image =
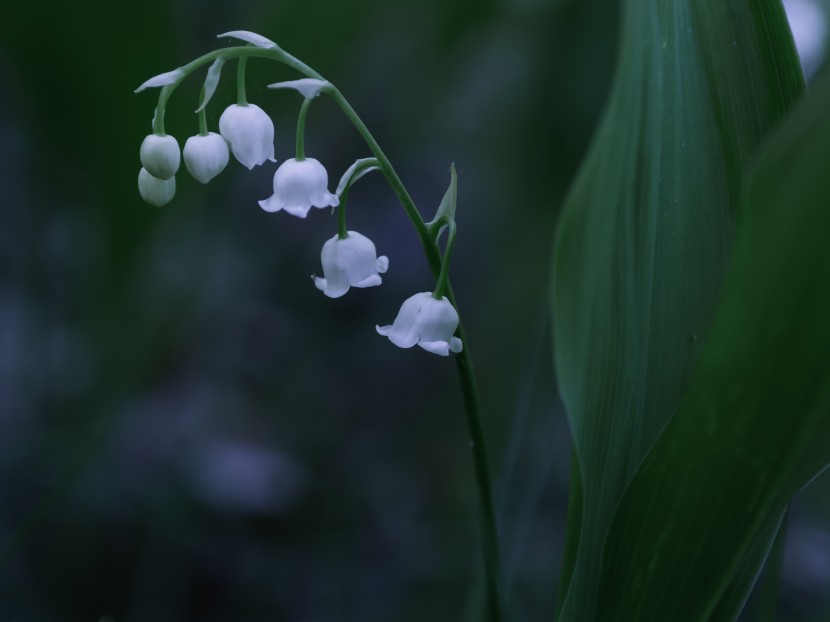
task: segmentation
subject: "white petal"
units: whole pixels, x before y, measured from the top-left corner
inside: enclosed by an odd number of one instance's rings
[[[357,282],[352,283],[352,286],[360,288],[372,287],[373,286],[378,286],[382,284],[382,278],[377,274],[373,274]]]
[[[272,196],[265,200],[258,201],[258,203],[262,209],[266,211],[271,213],[276,212],[282,209],[282,205],[276,196],[272,195]]]
[[[418,345],[429,352],[443,356],[449,356],[450,346],[446,341],[437,341],[429,342],[419,341]]]
[[[452,337],[450,341],[449,350],[455,353],[458,353],[462,351],[463,347],[462,341],[456,337]]]
[[[306,98],[313,98],[318,96],[322,90],[332,85],[327,81],[311,78],[305,78],[296,80],[279,82],[268,85],[268,88],[274,89],[287,88],[295,89]]]
[[[388,336],[390,333],[393,327],[392,325],[386,325],[384,326],[376,325],[376,329],[377,333],[383,336]]]
[[[347,293],[349,289],[349,283],[340,281],[336,283],[328,282],[326,288],[322,291],[325,295],[331,298],[337,298],[341,297]]]
[[[387,272],[389,264],[389,260],[387,256],[379,256],[376,261],[376,268],[379,273],[383,273]]]
[[[135,93],[141,92],[147,88],[167,86],[174,83],[184,76],[184,71],[180,68],[157,75],[149,79],[140,85],[134,92]]]
[[[218,85],[222,67],[225,62],[223,58],[217,58],[211,65],[208,70],[204,84],[204,97],[200,106],[194,111],[197,113],[204,109],[213,95]]]
[[[254,45],[261,48],[276,48],[278,47],[276,43],[258,34],[244,30],[237,30],[235,31],[231,31],[217,35],[217,38],[229,37],[238,39]]]
[[[317,208],[336,207],[339,205],[339,198],[325,190],[309,199],[312,206]]]
[[[409,348],[417,344],[421,336],[420,332],[420,320],[419,320],[426,297],[433,297],[429,292],[417,294],[405,300],[387,335],[391,342],[401,348]]]
[[[301,218],[306,218],[311,207],[310,205],[285,205],[282,209],[286,212],[294,216]]]

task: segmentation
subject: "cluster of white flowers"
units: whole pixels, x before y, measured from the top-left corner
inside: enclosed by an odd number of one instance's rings
[[[186,170],[199,182],[207,183],[221,172],[228,163],[230,153],[249,170],[268,161],[274,162],[274,123],[261,108],[253,104],[234,104],[226,107],[219,120],[219,134],[204,131],[187,139],[183,152]],[[376,327],[378,333],[389,338],[392,343],[404,349],[417,345],[428,351],[445,356],[462,350],[461,340],[454,336],[459,324],[458,314],[448,299],[426,292],[414,295],[405,301],[392,325]],[[335,194],[328,191],[328,173],[317,159],[303,157],[298,146],[298,157],[286,160],[276,170],[273,180],[273,194],[258,203],[267,212],[284,211],[296,217],[306,218],[311,208],[338,207],[343,190],[371,168],[354,175],[358,162],[346,172]],[[342,296],[352,287],[362,288],[380,285],[390,263],[386,256],[378,256],[373,242],[359,232],[349,231],[326,241],[320,254],[324,277],[312,276],[314,285],[328,297],[335,298]],[[176,188],[175,176],[182,160],[179,145],[175,137],[162,133],[152,133],[145,138],[140,147],[141,168],[137,179],[140,196],[151,205],[162,206],[173,199]],[[292,87],[309,99],[316,96],[327,83],[319,80],[305,79],[271,85],[277,88]],[[149,81],[141,86],[162,86],[182,77],[178,72],[168,72]]]

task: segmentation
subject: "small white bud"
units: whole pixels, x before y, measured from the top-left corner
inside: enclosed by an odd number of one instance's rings
[[[149,134],[143,141],[140,148],[140,158],[142,166],[154,177],[164,180],[172,178],[179,168],[181,157],[179,146],[175,138],[169,135]]]
[[[202,183],[206,183],[221,172],[229,162],[229,152],[227,144],[224,138],[218,134],[211,132],[207,136],[197,135],[187,138],[183,152],[185,165],[189,173],[196,179]]]
[[[176,185],[174,176],[168,179],[160,179],[153,176],[143,167],[138,174],[138,186],[139,192],[144,201],[157,207],[161,207],[171,201],[175,194]]]

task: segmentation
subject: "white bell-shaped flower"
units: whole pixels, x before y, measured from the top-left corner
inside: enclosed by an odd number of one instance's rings
[[[145,168],[141,168],[138,177],[138,186],[139,192],[144,201],[157,207],[165,205],[174,197],[176,188],[175,177],[167,179],[160,179],[150,174]]]
[[[339,205],[339,198],[327,191],[328,177],[326,170],[318,160],[311,158],[307,158],[302,160],[290,159],[281,164],[275,173],[273,182],[274,194],[266,200],[259,201],[259,205],[266,211],[273,212],[283,210],[293,215],[304,219],[312,206],[317,208],[332,207]]]
[[[241,163],[249,169],[262,164],[267,160],[274,162],[274,126],[272,121],[262,109],[253,104],[241,105],[234,104],[227,107],[220,117],[219,124],[220,133],[229,144],[234,157]]]
[[[337,234],[327,241],[322,248],[321,256],[324,278],[312,276],[316,287],[329,297],[334,298],[342,296],[352,287],[362,288],[380,285],[382,281],[380,275],[388,270],[389,261],[386,256],[377,256],[375,245],[371,240],[357,232],[349,231],[347,237],[341,240]]]
[[[183,149],[185,165],[188,171],[195,179],[205,184],[222,171],[229,161],[229,151],[226,140],[218,134],[211,132],[206,135],[195,135],[188,138]]]
[[[158,179],[165,180],[172,178],[180,167],[181,156],[178,143],[173,136],[167,135],[149,134],[143,141],[140,148],[140,158],[142,166],[146,169],[149,174]]]
[[[461,352],[463,345],[460,339],[453,335],[459,324],[459,316],[447,298],[436,299],[429,291],[413,295],[405,301],[392,325],[376,326],[377,332],[383,336],[387,336],[392,343],[402,348],[409,348],[417,344],[427,351],[447,357],[450,352]]]

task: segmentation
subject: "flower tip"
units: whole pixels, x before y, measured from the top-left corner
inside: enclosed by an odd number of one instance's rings
[[[278,211],[282,208],[276,203],[273,196],[265,200],[258,201],[259,206],[266,212],[273,213]]]
[[[288,213],[294,216],[305,219],[310,211],[310,206],[295,206],[285,205],[282,209]]]
[[[379,273],[387,273],[389,265],[389,260],[387,256],[379,256],[376,261],[376,268]]]
[[[134,93],[138,93],[143,91],[148,88],[161,87],[173,84],[184,76],[184,71],[180,68],[157,75],[147,80],[134,90]]]
[[[301,79],[281,82],[269,84],[267,88],[274,89],[289,88],[297,90],[304,97],[308,99],[315,98],[324,90],[332,86],[328,81],[311,78],[303,78]]]
[[[243,30],[236,30],[227,32],[217,35],[217,38],[231,37],[252,44],[257,47],[264,48],[276,48],[278,47],[276,43],[254,32]]]
[[[437,341],[431,342],[419,341],[418,345],[426,351],[442,356],[448,356],[450,351],[449,343],[445,341]]]
[[[392,325],[388,325],[384,326],[376,325],[376,330],[379,335],[388,337],[392,328]]]

